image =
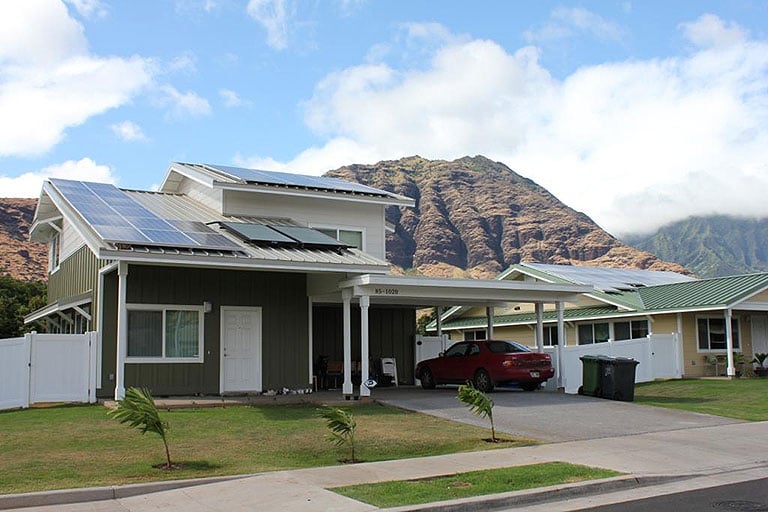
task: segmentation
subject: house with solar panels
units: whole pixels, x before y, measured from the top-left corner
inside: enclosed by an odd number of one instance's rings
[[[386,208],[411,208],[415,201],[394,191],[381,190],[338,179],[210,165],[172,163],[157,191],[125,190],[112,185],[51,178],[44,182],[30,237],[49,244],[48,305],[24,318],[29,327],[43,333],[98,333],[96,396],[121,398],[128,386],[148,387],[156,395],[213,395],[317,388],[318,377],[331,372],[322,366],[336,361],[337,376],[323,385],[341,388],[344,395],[370,396],[369,377],[376,376],[371,364],[384,358],[394,363],[394,382],[412,383],[415,353],[416,308],[461,305],[486,308],[500,302],[542,301],[556,305],[590,289],[580,285],[420,278],[391,275],[385,258]]]
[[[561,311],[553,305],[540,308],[525,304],[509,304],[495,308],[490,318],[484,309],[465,306],[453,307],[440,316],[439,329],[453,340],[482,339],[490,336],[513,340],[552,351],[557,347],[612,355],[624,345],[637,344],[636,358],[650,361],[658,355],[647,341],[663,337],[676,345],[666,358],[673,359],[677,370],[670,375],[689,377],[711,376],[717,374],[733,375],[738,368],[737,362],[743,359],[750,366],[754,353],[768,353],[768,273],[764,273],[709,279],[699,279],[674,272],[526,263],[514,265],[497,277],[500,281],[533,282],[588,285],[592,291],[578,296],[577,300],[564,304]],[[427,329],[438,330],[438,322],[433,322]],[[563,319],[562,327],[558,329],[558,315]],[[537,319],[542,329],[537,337]]]

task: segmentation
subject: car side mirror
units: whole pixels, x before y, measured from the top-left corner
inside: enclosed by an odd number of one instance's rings
[[[438,355],[439,357],[443,357],[445,356],[445,352],[441,351],[441,353],[440,351]]]

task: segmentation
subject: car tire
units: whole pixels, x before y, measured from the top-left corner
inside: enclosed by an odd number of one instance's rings
[[[525,391],[528,392],[537,390],[540,386],[540,383],[536,382],[537,383],[525,383],[521,384],[521,388]]]
[[[475,372],[473,382],[475,388],[484,393],[492,392],[494,388],[494,384],[490,376],[486,370],[481,368]]]
[[[427,366],[421,370],[419,379],[420,377],[421,387],[424,389],[434,389],[436,385],[433,375],[431,371]]]

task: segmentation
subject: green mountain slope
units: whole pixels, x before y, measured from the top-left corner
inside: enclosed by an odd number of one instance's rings
[[[718,215],[717,216],[693,217],[662,227],[654,235],[626,237],[626,242],[642,250],[651,252],[664,260],[681,264],[701,277],[714,277],[738,274],[768,271],[768,219],[752,219]]]

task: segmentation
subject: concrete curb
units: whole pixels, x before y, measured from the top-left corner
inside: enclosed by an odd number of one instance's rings
[[[17,494],[0,495],[0,510],[87,502],[117,499],[169,490],[202,485],[246,478],[254,475],[234,475],[227,476],[143,483],[118,486],[95,487],[78,489],[70,489]]]
[[[701,475],[678,475],[672,476],[658,475],[656,476],[623,476],[597,481],[569,484],[504,493],[445,501],[390,508],[384,509],[388,512],[479,512],[496,509],[517,507],[548,502],[560,501],[592,494],[599,494],[657,485],[693,478]]]

